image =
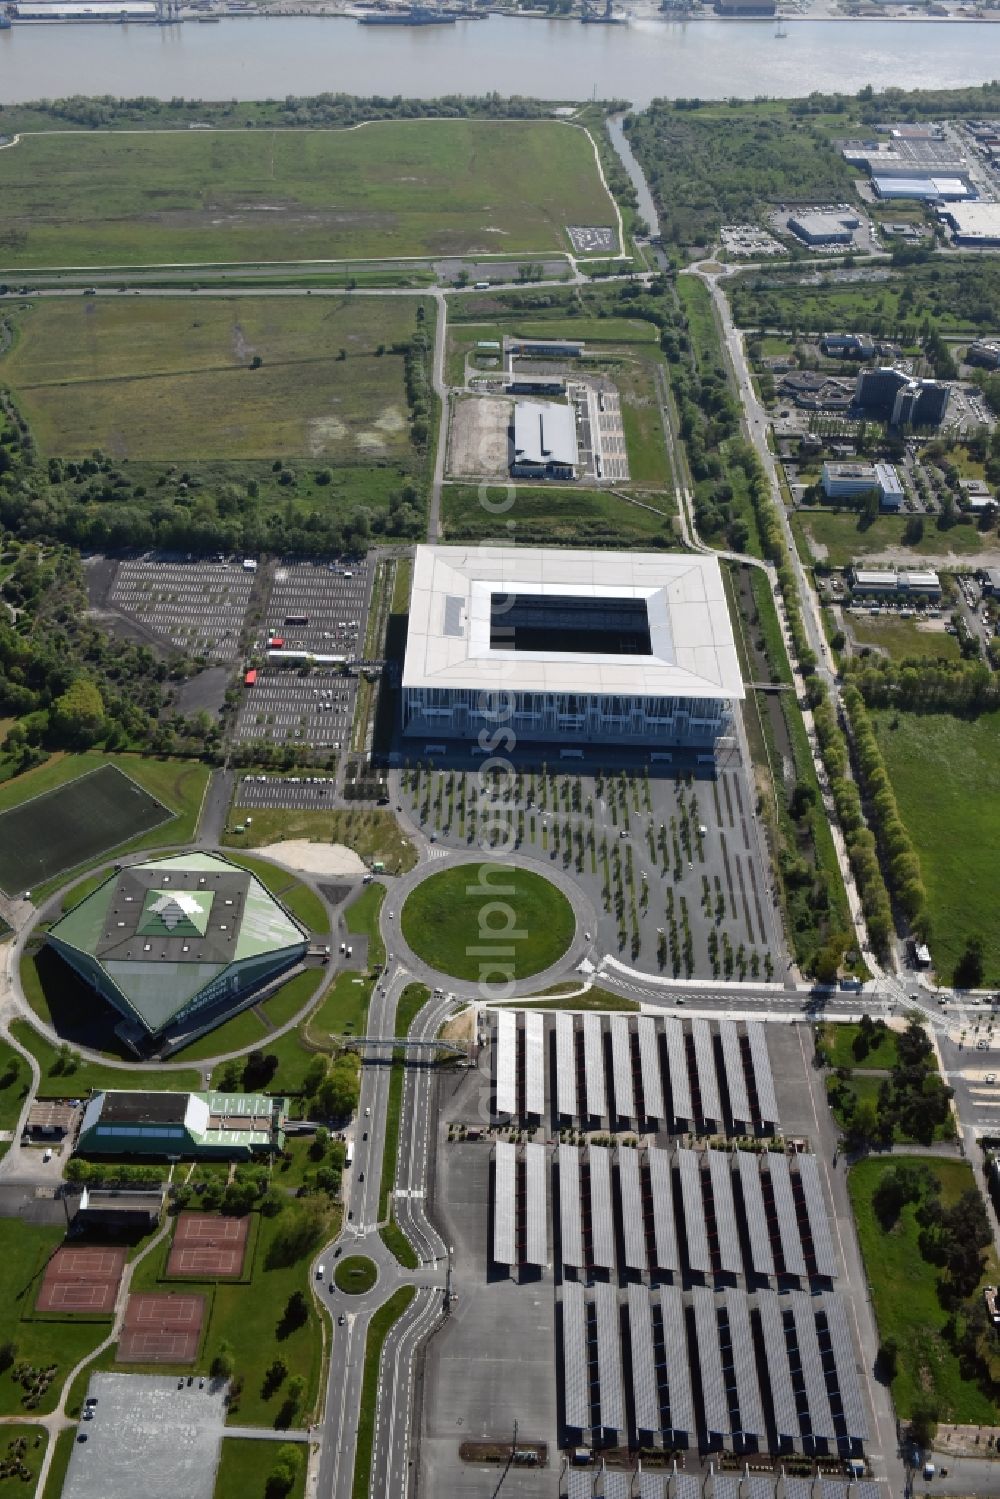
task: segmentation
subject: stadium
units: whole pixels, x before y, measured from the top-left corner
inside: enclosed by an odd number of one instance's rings
[[[416,552],[403,673],[403,733],[411,738],[472,740],[505,727],[521,742],[579,746],[603,744],[708,753],[731,728],[733,702],[745,696],[718,560],[712,556],[669,553],[611,553],[537,548],[420,546]]]
[[[192,853],[153,859],[117,870],[61,918],[48,932],[47,942],[84,981],[122,1015],[115,1033],[136,1052],[170,1049],[214,1027],[244,1005],[268,983],[301,960],[307,949],[307,934],[255,876],[216,854]]]

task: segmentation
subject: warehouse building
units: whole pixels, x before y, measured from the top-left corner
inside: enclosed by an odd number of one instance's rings
[[[942,215],[951,228],[955,242],[967,247],[994,248],[1000,246],[1000,203],[976,203],[948,208]]]
[[[849,575],[853,594],[874,597],[904,594],[914,596],[923,595],[932,600],[940,599],[942,590],[937,572],[929,570],[917,570],[901,571],[869,569],[851,567]]]
[[[245,1160],[257,1154],[279,1154],[284,1147],[284,1124],[290,1102],[287,1098],[255,1094],[160,1092],[150,1093],[108,1089],[91,1097],[84,1112],[77,1148],[78,1154],[102,1156],[114,1155]]]
[[[403,680],[403,733],[414,738],[476,740],[504,726],[522,743],[613,744],[710,752],[731,726],[733,702],[745,696],[718,560],[704,555],[589,552],[538,548],[421,546],[416,549]]]
[[[854,405],[860,410],[887,421],[891,426],[939,426],[946,416],[949,402],[949,387],[943,382],[916,378],[891,366],[881,366],[873,369],[863,369],[858,373],[854,395]]]
[[[299,962],[307,950],[307,933],[255,876],[216,854],[191,853],[157,858],[117,870],[50,928],[47,940],[76,973],[123,1016],[116,1032],[136,1051],[167,1046],[206,1032],[246,1004],[263,986]]]
[[[880,172],[871,179],[874,190],[879,198],[887,201],[899,199],[913,199],[923,201],[957,202],[975,198],[975,191],[964,178],[956,176],[889,176]]]
[[[812,245],[850,245],[853,241],[854,233],[860,226],[860,218],[855,212],[846,210],[838,213],[817,211],[793,214],[788,220],[788,229],[805,243]]]
[[[823,465],[821,482],[827,499],[853,498],[874,490],[878,491],[880,509],[887,512],[898,512],[904,507],[905,491],[894,466],[888,464],[844,463],[827,462]]]
[[[966,362],[971,365],[976,365],[990,369],[1000,368],[1000,342],[990,340],[976,339],[971,342],[966,353]]]
[[[574,406],[565,403],[518,400],[514,407],[511,473],[514,477],[572,480],[576,478],[579,457]]]
[[[836,356],[862,360],[873,358],[876,352],[876,345],[873,338],[866,334],[825,334],[820,341],[821,352],[829,356]]]

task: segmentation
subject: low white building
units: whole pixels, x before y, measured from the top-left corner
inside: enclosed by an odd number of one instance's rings
[[[872,491],[878,491],[880,509],[889,512],[897,512],[903,508],[905,492],[894,465],[886,464],[871,464],[856,462],[828,462],[823,465],[821,480],[824,493],[828,499],[854,498]]]
[[[849,572],[853,595],[886,596],[896,594],[925,595],[930,599],[938,599],[941,595],[941,587],[938,574],[931,570],[920,570],[896,571],[889,569],[867,569],[854,566]]]
[[[575,479],[579,460],[575,408],[567,403],[518,400],[514,406],[512,475],[519,477]]]
[[[712,556],[665,553],[612,553],[536,548],[419,546],[416,551],[403,676],[403,733],[433,741],[460,739],[506,753],[519,741],[579,746],[606,743],[712,750],[731,725],[732,703],[745,695],[718,559]]]

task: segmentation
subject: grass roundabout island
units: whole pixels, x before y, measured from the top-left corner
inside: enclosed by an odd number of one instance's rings
[[[460,980],[482,980],[492,983],[529,977],[547,969],[564,955],[574,937],[575,917],[569,901],[546,877],[523,868],[492,863],[482,865],[463,863],[429,876],[407,896],[401,912],[401,933],[414,954],[439,972]]]
[[[372,1289],[377,1280],[377,1267],[371,1259],[360,1255],[351,1255],[339,1261],[336,1268],[334,1278],[337,1289],[351,1295],[361,1295]]]

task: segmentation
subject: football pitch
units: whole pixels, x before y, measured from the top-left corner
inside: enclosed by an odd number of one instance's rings
[[[0,888],[8,895],[18,894],[154,828],[175,814],[115,767],[104,766],[0,814]]]

